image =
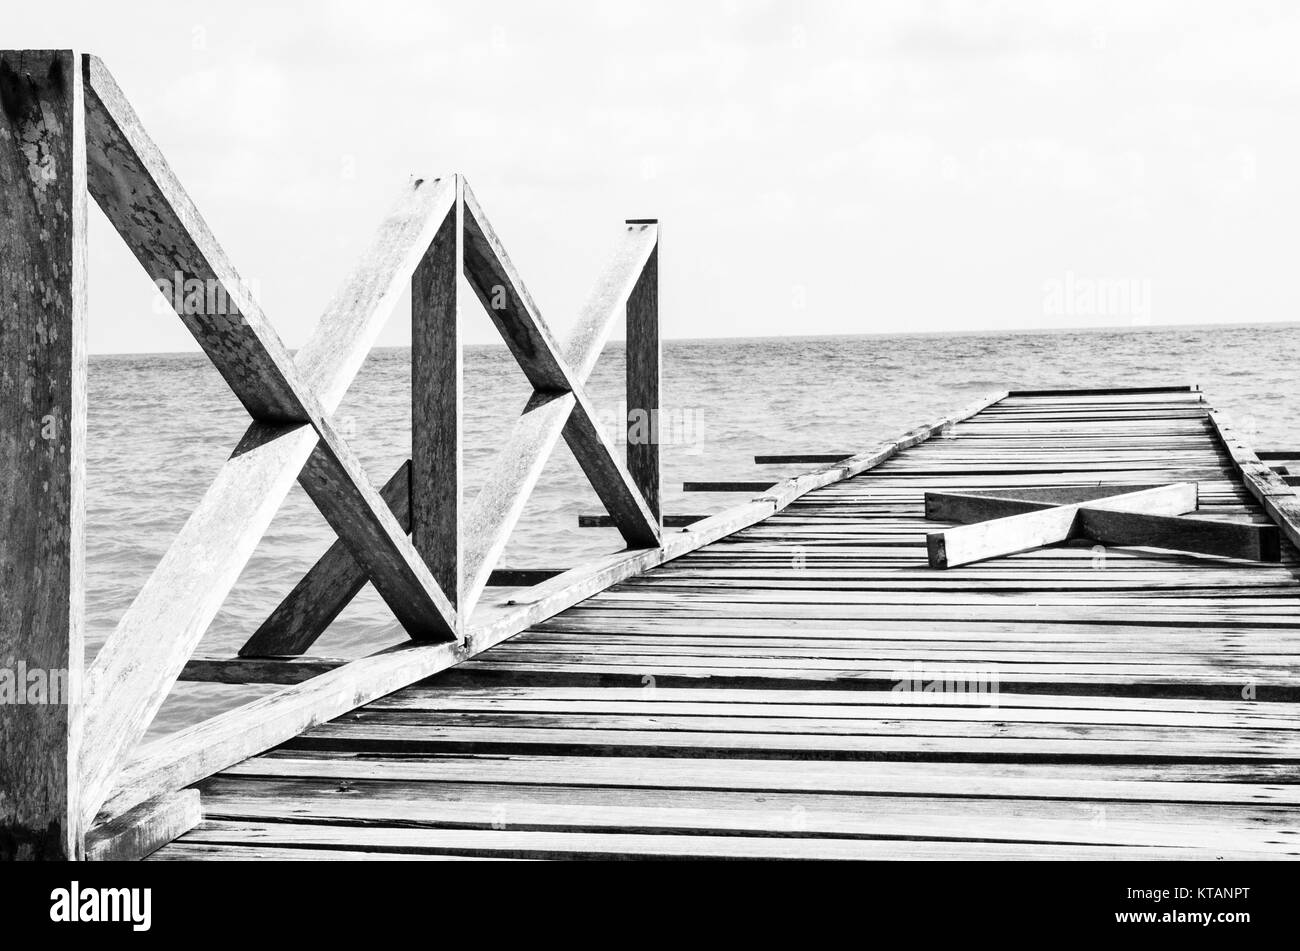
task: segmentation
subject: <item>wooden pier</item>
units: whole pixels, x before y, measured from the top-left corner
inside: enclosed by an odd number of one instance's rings
[[[1287,468],[1263,463],[1193,387],[1160,387],[997,392],[881,444],[756,457],[756,464],[812,469],[688,488],[741,493],[744,501],[715,515],[660,512],[658,222],[627,219],[569,338],[556,340],[463,176],[412,178],[301,350],[285,347],[102,62],[65,51],[0,52],[0,308],[0,472],[1,668],[66,673],[73,689],[61,702],[0,703],[0,858],[1279,858],[1300,855],[1300,689],[1293,637],[1300,625],[1300,505]],[[216,315],[178,305],[178,314],[250,414],[246,432],[147,583],[83,673],[86,195],[92,196],[153,280],[178,274],[234,303]],[[339,537],[233,657],[197,652],[209,624],[296,479]],[[412,458],[377,487],[333,424],[333,413],[400,295],[412,299]],[[463,274],[533,388],[485,486],[469,501],[462,485],[459,276]],[[496,563],[548,457],[563,437],[607,511],[583,522],[616,526],[628,548],[577,566],[522,572]],[[312,645],[367,582],[391,608],[403,643],[356,659],[315,656]],[[157,741],[141,740],[177,680],[279,685],[261,698]],[[626,448],[600,429],[584,384],[616,322],[628,330]]]
[[[449,671],[317,727],[199,784],[205,820],[154,858],[706,857],[799,858],[1275,858],[1300,856],[1300,684],[1296,677],[1300,597],[1295,548],[1271,564],[1136,548],[1052,547],[938,572],[926,565],[924,494],[930,490],[1197,482],[1201,519],[1272,524],[1257,495],[1271,489],[1244,449],[1220,441],[1211,410],[1197,391],[1169,391],[1014,395],[861,473],[814,490],[763,521],[613,586]],[[1293,497],[1277,494],[1273,509],[1295,512]],[[1233,453],[1259,481],[1244,481]]]

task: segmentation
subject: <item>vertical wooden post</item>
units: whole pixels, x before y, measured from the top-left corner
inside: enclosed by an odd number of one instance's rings
[[[629,297],[626,309],[626,340],[627,467],[656,521],[662,524],[660,494],[660,431],[659,420],[661,369],[661,348],[659,327],[657,265],[658,245],[656,237],[656,243]],[[628,220],[628,226],[650,225],[658,231],[657,220]]]
[[[86,163],[81,65],[71,50],[0,52],[0,859],[72,859],[84,854],[76,765],[80,747],[80,676],[83,659],[84,552],[86,225]]]
[[[409,490],[412,540],[452,605],[459,609],[461,586],[462,435],[461,430],[462,362],[457,303],[458,280],[462,267],[463,184],[460,176],[456,175],[456,201],[412,277],[412,461]]]

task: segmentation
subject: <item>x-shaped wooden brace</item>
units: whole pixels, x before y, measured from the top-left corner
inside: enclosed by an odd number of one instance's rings
[[[105,797],[124,753],[142,737],[296,478],[335,530],[357,570],[373,583],[412,638],[454,640],[462,629],[463,607],[457,612],[459,565],[445,591],[421,553],[459,545],[460,532],[427,531],[413,540],[331,423],[336,409],[398,297],[412,284],[414,303],[426,311],[427,353],[438,349],[436,336],[455,324],[455,294],[446,292],[448,271],[454,288],[463,207],[471,209],[465,230],[465,269],[480,296],[497,305],[490,311],[539,394],[573,404],[561,422],[570,444],[631,543],[650,545],[658,540],[658,521],[597,426],[575,370],[561,356],[471,195],[462,200],[458,178],[413,181],[383,224],[375,240],[322,317],[314,335],[295,357],[285,348],[101,61],[84,57],[87,185],[100,207],[154,281],[219,288],[225,308],[177,311],[254,421],[86,673],[84,694],[86,743],[81,747],[82,815],[88,825]],[[454,386],[459,390],[459,346]]]
[[[584,388],[617,318],[627,314],[629,405],[657,409],[658,390],[657,267],[658,225],[652,221],[628,221],[614,252],[561,352],[468,186],[463,187],[464,274],[535,389],[456,534],[465,544],[455,553],[444,551],[434,565],[459,563],[457,595],[462,617],[467,615],[477,601],[558,439],[563,435],[630,547],[653,547],[660,541],[657,442],[627,446],[631,474],[618,460],[597,424]],[[299,655],[308,649],[365,584],[368,576],[341,541],[330,548],[240,650],[244,657]],[[457,483],[437,477],[434,465],[422,465],[419,427],[422,412],[413,412],[415,456],[391,477],[380,492],[402,525],[412,530],[417,546],[431,556],[419,526],[458,502],[445,498],[439,506],[430,490]],[[429,376],[419,368],[420,343],[413,340],[415,387]],[[636,353],[648,354],[653,366],[633,366]]]
[[[961,523],[961,527],[926,534],[930,568],[946,568],[1081,538],[1113,546],[1142,546],[1272,562],[1280,559],[1280,537],[1276,525],[1216,521],[1178,517],[1198,508],[1198,488],[1196,482],[1151,486],[1087,486],[925,493],[926,519]]]

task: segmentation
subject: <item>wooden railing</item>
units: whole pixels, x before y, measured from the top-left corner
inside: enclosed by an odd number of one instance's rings
[[[197,822],[197,795],[184,787],[317,724],[445,669],[633,574],[761,520],[813,488],[856,474],[986,406],[994,397],[894,440],[767,488],[747,502],[668,534],[660,521],[658,223],[631,219],[620,228],[613,255],[565,343],[556,341],[467,182],[458,175],[409,181],[304,347],[290,354],[101,61],[67,51],[0,52],[0,301],[3,311],[0,346],[0,504],[5,522],[0,538],[0,664],[65,671],[73,688],[63,704],[0,705],[0,858],[119,857],[146,851]],[[86,421],[86,193],[90,194],[151,277],[220,289],[220,313],[182,306],[178,315],[249,413],[250,425],[89,668],[83,671],[85,431]],[[560,436],[564,438],[629,547],[498,598],[482,597],[510,533]],[[234,657],[196,657],[197,646],[296,479],[339,537]],[[412,308],[412,457],[376,490],[332,417],[399,296],[410,293]],[[467,506],[462,493],[462,378],[457,286],[463,273],[534,390],[481,489]],[[302,656],[367,581],[373,584],[411,640],[404,645],[343,663]],[[140,742],[165,699],[180,678],[285,684],[285,688],[159,740]],[[626,319],[629,432],[625,461],[599,425],[585,384],[616,320]]]

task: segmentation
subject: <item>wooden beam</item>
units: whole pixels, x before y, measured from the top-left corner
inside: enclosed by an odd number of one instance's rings
[[[603,514],[581,514],[578,518],[578,528],[613,528],[618,527],[611,516]],[[708,516],[702,515],[686,515],[671,514],[661,516],[662,525],[666,528],[683,528],[702,520]]]
[[[1257,450],[1255,454],[1258,459],[1263,460],[1300,460],[1300,450]]]
[[[1081,504],[1054,506],[927,534],[927,550],[931,568],[948,568],[1069,540],[1076,532],[1076,521]],[[1158,515],[1173,515],[1195,510],[1197,505],[1197,487],[1195,483],[1177,483],[1087,502],[1087,507],[1102,511],[1143,512]]]
[[[626,359],[625,363],[627,422],[626,458],[628,471],[658,524],[661,514],[660,412],[661,348],[658,303],[658,240],[626,305]]]
[[[1166,386],[1107,387],[1101,388],[1057,389],[1039,389],[1011,390],[1006,395],[1012,398],[1054,396],[1090,396],[1138,394],[1180,393],[1197,392],[1199,387],[1190,385]]]
[[[1084,505],[1080,510],[1076,529],[1079,536],[1107,545],[1151,547],[1216,556],[1271,562],[1280,561],[1280,536],[1277,525],[1218,521],[1203,519],[1103,510]]]
[[[244,283],[223,252],[106,67],[96,56],[84,57],[87,114],[88,182],[92,196],[155,283],[164,291],[188,329],[254,419],[271,422],[305,421],[307,417],[293,382],[292,360]]]
[[[94,861],[139,861],[196,826],[203,820],[199,790],[184,789],[177,792],[168,793],[143,803],[122,815],[91,830],[87,836],[86,859]]]
[[[180,678],[182,681],[235,684],[297,684],[344,666],[350,662],[348,658],[305,656],[266,657],[245,658],[196,653],[187,662]]]
[[[968,490],[960,492],[926,492],[924,496],[925,518],[932,520],[968,524],[1073,503],[1084,503],[1108,497],[1161,487],[1156,485],[1090,485],[1037,488],[1012,488],[988,490]]]
[[[460,523],[462,499],[462,351],[459,333],[458,283],[462,267],[461,241],[463,210],[460,176],[456,176],[456,201],[454,211],[447,216],[412,278],[412,355],[411,359],[412,413],[412,451],[410,485],[410,529],[413,542],[453,607],[461,605],[462,571],[462,536]]]
[[[1073,532],[1078,510],[1076,506],[1057,506],[971,524],[926,535],[929,564],[933,568],[948,568],[1066,541]]]
[[[811,453],[777,454],[755,455],[754,460],[755,464],[765,465],[770,464],[809,464],[838,462],[849,458],[854,454],[845,452],[837,453]]]
[[[83,658],[86,402],[86,171],[83,88],[79,63],[71,50],[0,51],[0,342],[0,640],[0,859],[79,859],[85,849],[77,763],[82,740],[80,685]]]
[[[683,491],[690,493],[702,492],[707,493],[730,492],[763,492],[773,487],[776,483],[768,481],[688,481],[683,483]]]
[[[684,531],[666,534],[663,548],[620,552],[567,571],[501,604],[481,605],[463,643],[409,644],[358,660],[267,696],[141,748],[124,768],[119,786],[104,808],[104,819],[118,815],[146,799],[187,785],[296,736],[304,730],[463,661],[611,585],[765,519],[794,500],[792,496],[743,504],[704,520]],[[890,457],[885,444],[820,477],[833,481],[865,470]],[[891,445],[916,444],[951,424],[959,415],[952,415],[903,435]],[[964,408],[961,412],[971,416],[1002,397],[1000,393]]]

